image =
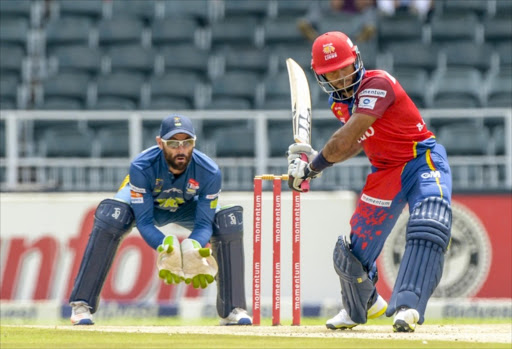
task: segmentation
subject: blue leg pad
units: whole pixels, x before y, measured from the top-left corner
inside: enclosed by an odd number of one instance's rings
[[[216,280],[218,289],[217,296],[217,310],[220,317],[224,318],[228,316],[234,308],[238,308],[247,309],[246,305],[244,277],[244,257],[243,234],[243,208],[240,206],[229,206],[220,210],[215,216],[213,234],[211,238],[211,242],[213,255],[217,262],[219,268]]]
[[[95,218],[93,228],[88,241],[69,301],[71,302],[80,301],[85,301],[91,308],[91,313],[95,313],[98,306],[100,293],[115,255],[123,237],[132,229],[134,218],[133,211],[129,205],[121,201],[110,199],[105,199],[98,206],[95,213]]]
[[[452,216],[450,204],[444,199],[437,197],[430,197],[418,204],[414,209],[408,224],[405,250],[386,315],[391,316],[401,307],[414,308],[420,313],[419,325],[423,323],[427,303],[440,281],[443,272],[444,256],[449,244],[451,233],[451,220]]]

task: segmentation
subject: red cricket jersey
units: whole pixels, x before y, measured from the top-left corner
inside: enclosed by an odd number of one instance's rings
[[[331,108],[335,116],[345,124],[353,113],[359,113],[373,116],[377,119],[358,141],[362,144],[364,150],[372,165],[380,169],[389,168],[399,166],[409,161],[435,145],[434,135],[427,128],[417,108],[396,79],[387,72],[380,70],[368,70],[364,75],[354,101],[352,112],[349,112],[348,105],[340,102],[332,103]]]

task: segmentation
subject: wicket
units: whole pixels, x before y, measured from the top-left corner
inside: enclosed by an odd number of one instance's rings
[[[288,180],[288,175],[269,175],[254,176],[254,201],[253,226],[253,325],[260,325],[261,315],[261,241],[262,219],[262,180],[273,181],[273,279],[272,302],[272,326],[280,325],[281,293],[281,183]],[[301,308],[300,293],[300,193],[292,190],[292,294],[293,300],[292,325],[300,325]]]

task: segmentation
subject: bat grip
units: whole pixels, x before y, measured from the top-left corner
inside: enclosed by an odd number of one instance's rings
[[[305,180],[301,183],[300,187],[302,190],[302,192],[308,192],[310,188],[310,184],[309,180]],[[309,162],[308,158],[306,154],[302,153],[301,156],[301,160],[306,161],[304,162]]]

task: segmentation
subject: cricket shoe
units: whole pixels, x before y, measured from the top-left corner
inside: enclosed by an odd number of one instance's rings
[[[76,302],[71,302],[70,304],[72,308],[72,314],[70,320],[73,325],[94,325],[93,317],[90,311],[90,308],[87,303],[80,301]]]
[[[326,328],[334,330],[339,329],[343,330],[346,329],[350,329],[360,324],[354,322],[350,317],[345,309],[342,309],[337,315],[330,319],[326,323]],[[380,316],[385,313],[388,305],[386,301],[379,295],[375,303],[368,309],[367,314],[367,318],[370,319],[378,318]]]
[[[411,308],[401,307],[396,314],[394,318],[393,327],[394,332],[415,332],[416,325],[419,320],[419,314],[417,310]]]
[[[244,325],[252,325],[252,318],[248,315],[246,310],[239,308],[234,308],[230,314],[225,318],[221,318],[220,323],[221,326]]]

